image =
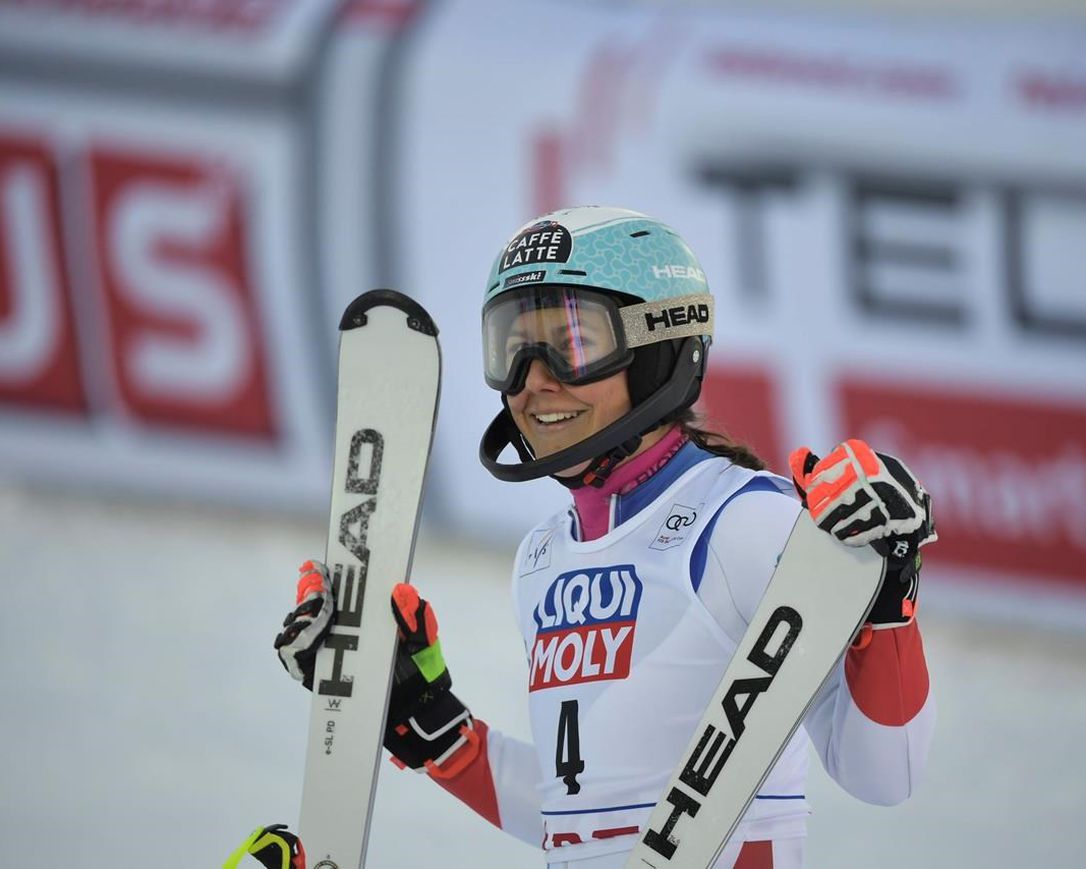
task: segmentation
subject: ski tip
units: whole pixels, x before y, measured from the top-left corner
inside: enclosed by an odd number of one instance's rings
[[[438,329],[431,316],[422,305],[403,293],[389,289],[374,289],[359,296],[347,306],[339,325],[340,331],[346,331],[367,325],[366,312],[375,307],[384,306],[394,307],[404,312],[407,316],[407,325],[411,329],[430,336],[438,336]]]

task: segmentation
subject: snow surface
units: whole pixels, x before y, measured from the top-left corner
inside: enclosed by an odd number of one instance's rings
[[[107,500],[0,485],[0,551],[5,559],[0,641],[4,701],[0,711],[2,866],[216,868],[255,825],[282,821],[295,825],[299,805],[309,695],[285,675],[270,643],[292,599],[296,565],[323,550],[322,522],[143,501]],[[809,865],[813,867],[1081,866],[1086,844],[1086,763],[1081,744],[1086,728],[1086,632],[1071,626],[1056,627],[964,615],[951,591],[923,588],[921,618],[941,714],[928,774],[909,803],[893,809],[865,806],[844,794],[812,763]],[[507,589],[508,552],[495,552],[422,528],[414,579],[435,605],[457,692],[493,726],[526,737],[525,666]],[[543,866],[538,852],[499,833],[426,780],[385,763],[372,827],[371,868],[431,866],[478,869]]]

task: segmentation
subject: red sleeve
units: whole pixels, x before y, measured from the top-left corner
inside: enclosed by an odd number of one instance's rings
[[[915,620],[907,625],[897,628],[871,631],[869,642],[863,645],[855,645],[847,652],[845,662],[845,676],[849,691],[856,705],[866,717],[877,723],[889,726],[901,726],[912,720],[924,705],[929,693],[929,679],[920,631]]]
[[[493,777],[488,755],[488,727],[482,720],[475,718],[474,723],[480,746],[477,755],[461,770],[450,778],[434,776],[430,777],[443,788],[455,796],[492,824],[501,828],[501,821]],[[456,753],[445,762],[445,766],[454,766],[458,757]],[[458,753],[469,750],[472,746],[466,745]]]

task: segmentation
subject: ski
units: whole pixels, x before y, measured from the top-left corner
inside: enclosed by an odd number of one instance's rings
[[[396,626],[389,607],[392,587],[409,576],[440,387],[440,355],[436,326],[424,308],[404,294],[389,290],[374,290],[356,298],[346,309],[339,327],[338,389],[330,518],[325,562],[332,577],[336,606],[333,625],[316,661],[299,830],[314,869],[353,869],[364,866],[396,641]]]
[[[708,869],[713,866],[772,767],[806,713],[816,695],[862,625],[881,586],[886,563],[870,547],[847,547],[818,528],[804,509],[797,520],[761,602],[687,748],[625,865],[629,869]]]

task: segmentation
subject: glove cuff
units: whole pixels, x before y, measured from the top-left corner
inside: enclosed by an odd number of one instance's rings
[[[914,621],[917,601],[921,557],[916,551],[908,561],[896,562],[892,559],[887,560],[886,574],[882,586],[868,615],[866,624],[874,630],[901,627]]]
[[[479,750],[479,737],[474,731],[474,721],[469,709],[450,691],[432,689],[425,693],[405,716],[393,716],[391,709],[385,731],[384,745],[393,754],[393,761],[402,768],[407,767],[419,772],[426,771],[439,777],[453,776],[474,759]],[[442,766],[467,745],[472,747],[456,757],[453,768]]]

